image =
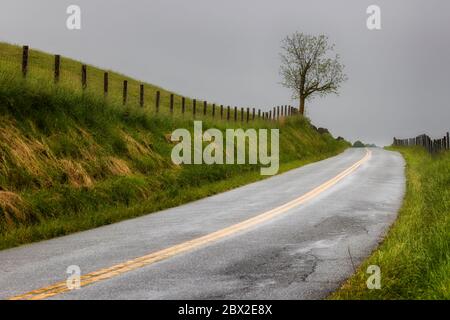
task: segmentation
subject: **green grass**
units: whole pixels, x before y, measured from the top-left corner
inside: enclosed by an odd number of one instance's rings
[[[448,152],[432,156],[421,148],[400,147],[393,149],[400,151],[406,160],[407,191],[397,220],[391,228],[382,244],[362,265],[356,274],[349,279],[338,291],[331,296],[332,299],[450,299],[450,153]],[[378,265],[381,270],[381,290],[367,290],[366,281],[369,275],[364,272],[369,265]]]
[[[181,115],[178,98],[173,116],[169,112],[169,91],[146,84],[146,107],[139,108],[137,94],[138,82],[128,78],[131,97],[127,106],[122,106],[121,87],[124,76],[110,72],[110,92],[106,100],[103,96],[102,89],[103,71],[89,66],[88,90],[82,92],[79,79],[80,62],[62,58],[61,82],[56,86],[52,79],[53,56],[31,50],[29,73],[25,80],[20,74],[21,48],[0,43],[0,249],[7,248],[92,228],[175,206],[240,186],[263,178],[259,173],[260,167],[255,165],[173,165],[170,155],[173,145],[167,138],[178,127],[192,130],[193,124],[188,98],[187,115]],[[204,130],[214,127],[223,131],[227,128],[280,128],[280,172],[334,155],[349,147],[346,141],[337,141],[328,134],[319,135],[311,126],[308,119],[299,116],[290,118],[278,123],[259,120],[250,123],[230,122],[213,119],[209,108],[209,114],[202,118]],[[161,111],[156,114],[152,103],[156,89],[162,91]]]

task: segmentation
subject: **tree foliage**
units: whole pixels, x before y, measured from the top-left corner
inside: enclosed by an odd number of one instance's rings
[[[314,36],[297,32],[292,35],[285,38],[282,42],[281,64],[280,71],[282,78],[282,85],[293,90],[293,99],[299,99],[300,104],[299,108],[302,115],[304,113],[305,101],[317,96],[323,96],[330,93],[337,94],[341,84],[348,79],[343,71],[344,65],[340,63],[340,57],[336,53],[333,57],[334,45],[328,43],[328,37],[324,35]]]

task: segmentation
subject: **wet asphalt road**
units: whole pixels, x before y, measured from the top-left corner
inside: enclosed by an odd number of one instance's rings
[[[68,292],[57,295],[51,299],[323,299],[353,273],[349,251],[356,266],[375,248],[395,218],[404,194],[404,161],[398,153],[373,148],[371,158],[355,171],[321,194],[273,219],[195,249],[147,266]],[[66,267],[77,264],[84,274],[107,267],[199,237],[235,224],[293,200],[329,180],[362,158],[365,153],[365,149],[349,149],[338,156],[293,170],[286,173],[227,192],[178,207],[100,228],[0,252],[0,300],[66,280]]]

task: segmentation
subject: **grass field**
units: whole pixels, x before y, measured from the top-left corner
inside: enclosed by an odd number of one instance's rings
[[[404,201],[397,220],[392,227],[384,241],[376,251],[362,264],[357,273],[344,284],[341,289],[332,295],[331,299],[450,299],[450,152],[432,156],[420,147],[399,147],[394,149],[400,151],[406,160],[407,189]],[[366,281],[369,275],[364,272],[369,265],[378,265],[381,270],[381,290],[367,290]]]
[[[53,82],[53,56],[31,50],[29,73],[25,80],[21,74],[21,48],[0,43],[0,249],[80,231],[174,206],[204,197],[260,179],[259,165],[173,165],[170,156],[173,145],[167,138],[175,128],[192,129],[191,99],[187,99],[187,113],[184,117],[180,111],[180,96],[176,94],[174,115],[169,114],[169,91],[145,83],[146,105],[142,108],[138,106],[138,82],[115,73],[110,71],[110,91],[106,100],[103,96],[103,70],[88,66],[88,89],[82,93],[80,81],[80,62],[62,58],[61,82],[56,86]],[[202,119],[204,129],[213,127],[223,130],[230,127],[280,128],[280,172],[334,155],[348,147],[348,142],[335,140],[330,134],[319,134],[304,117],[296,116],[277,123],[260,120],[245,123],[212,119],[210,107],[208,115]],[[127,105],[122,106],[122,82],[128,79],[130,95]],[[160,90],[162,99],[159,114],[155,113],[154,98],[156,90]],[[202,105],[199,101],[199,113]]]

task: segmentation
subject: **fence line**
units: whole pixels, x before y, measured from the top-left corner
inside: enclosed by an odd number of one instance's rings
[[[60,55],[55,55],[54,72],[54,82],[57,83],[59,82],[60,72]]]
[[[420,135],[414,138],[402,139],[393,138],[393,146],[422,146],[431,153],[436,153],[445,150],[450,150],[450,141],[449,132],[442,138],[437,139],[433,139],[425,134]]]
[[[251,120],[260,119],[268,121],[276,121],[286,117],[294,116],[299,114],[297,109],[289,105],[272,107],[268,112],[264,112],[259,109],[252,108],[250,112],[250,107],[240,107],[240,119],[243,123],[245,118],[247,123]],[[29,70],[29,46],[24,45],[22,49],[22,60],[21,69],[23,77],[26,78]],[[54,55],[53,75],[55,84],[60,83],[61,73],[61,55]],[[88,69],[86,64],[81,64],[81,88],[84,92],[88,86]],[[128,80],[123,80],[122,93],[122,104],[126,105],[128,101],[128,93],[129,85]],[[105,98],[109,95],[109,73],[104,71],[103,82],[103,94]],[[139,83],[139,107],[145,107],[144,83]],[[158,89],[155,99],[155,112],[159,114],[162,95]],[[181,96],[181,112],[184,116],[186,109],[186,98]],[[169,106],[170,110],[170,114],[173,114],[174,108],[174,94],[170,94],[170,101]],[[194,119],[196,116],[196,107],[197,99],[192,99],[192,112]],[[205,99],[203,102],[203,114],[205,117],[208,113],[208,103]],[[234,106],[234,122],[238,121],[238,107]],[[224,106],[220,104],[220,119],[224,120]],[[226,107],[226,120],[230,122],[230,106]],[[217,105],[213,104],[211,113],[213,118],[215,118]]]
[[[108,72],[104,72],[104,85],[103,87],[104,91],[104,95],[105,99],[107,97],[109,88],[108,89],[109,83],[109,76]]]

